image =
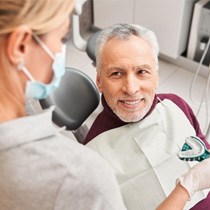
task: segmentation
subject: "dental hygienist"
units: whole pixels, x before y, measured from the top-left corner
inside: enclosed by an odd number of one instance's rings
[[[32,98],[39,99],[44,98],[57,87],[64,72],[65,53],[62,41],[69,28],[69,15],[73,7],[73,0],[0,0],[0,209],[5,210],[116,210],[125,209],[117,182],[113,173],[106,163],[94,152],[74,141],[59,134],[51,122],[52,110],[33,116],[26,116],[25,101]],[[159,208],[167,210],[174,208],[174,202],[178,201],[183,205],[189,196],[185,189],[178,185],[170,198]],[[208,183],[202,183],[203,175],[197,179],[197,184],[193,191],[208,187]],[[205,165],[201,164],[198,169],[184,176],[186,180],[192,175],[205,171]]]
[[[49,110],[41,114],[34,116],[26,116],[25,103],[30,98],[39,99],[46,98],[59,84],[61,78],[65,72],[65,47],[62,42],[69,30],[69,15],[73,8],[74,4],[73,0],[0,0],[0,209],[7,210],[98,210],[102,209],[107,210],[123,210],[124,206],[119,189],[118,185],[111,170],[103,160],[97,155],[88,149],[76,142],[61,135],[54,127],[51,122],[52,110]]]

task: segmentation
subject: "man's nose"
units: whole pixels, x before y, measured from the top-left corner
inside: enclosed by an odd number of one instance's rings
[[[126,77],[124,81],[122,89],[124,93],[125,93],[131,96],[135,94],[135,93],[139,91],[140,86],[140,82],[135,76],[131,75],[130,75]]]

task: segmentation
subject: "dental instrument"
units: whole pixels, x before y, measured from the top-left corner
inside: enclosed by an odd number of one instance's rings
[[[203,143],[201,139],[195,136],[190,136],[185,139],[185,143],[182,148],[181,151],[177,152],[179,153],[177,154],[180,159],[186,161],[197,161],[201,162],[202,161],[205,159],[210,158],[210,152],[206,147],[204,143]]]

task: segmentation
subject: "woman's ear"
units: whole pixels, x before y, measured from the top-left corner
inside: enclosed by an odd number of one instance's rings
[[[31,41],[32,33],[31,29],[27,26],[19,26],[10,34],[9,35],[7,39],[6,52],[9,60],[12,64],[17,65],[21,62],[25,61],[24,60],[24,58],[27,52],[27,48],[30,41]]]

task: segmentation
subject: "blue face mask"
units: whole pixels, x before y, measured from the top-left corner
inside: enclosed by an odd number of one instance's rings
[[[52,91],[53,91],[59,86],[61,79],[65,72],[65,63],[66,47],[64,44],[61,52],[54,54],[50,51],[48,47],[35,35],[33,35],[34,38],[53,60],[54,60],[52,65],[53,73],[53,77],[52,81],[48,84],[45,84],[41,82],[35,80],[26,68],[23,63],[19,63],[18,69],[23,71],[29,79],[29,81],[27,81],[26,88],[26,99],[36,99],[38,100],[47,98]]]

